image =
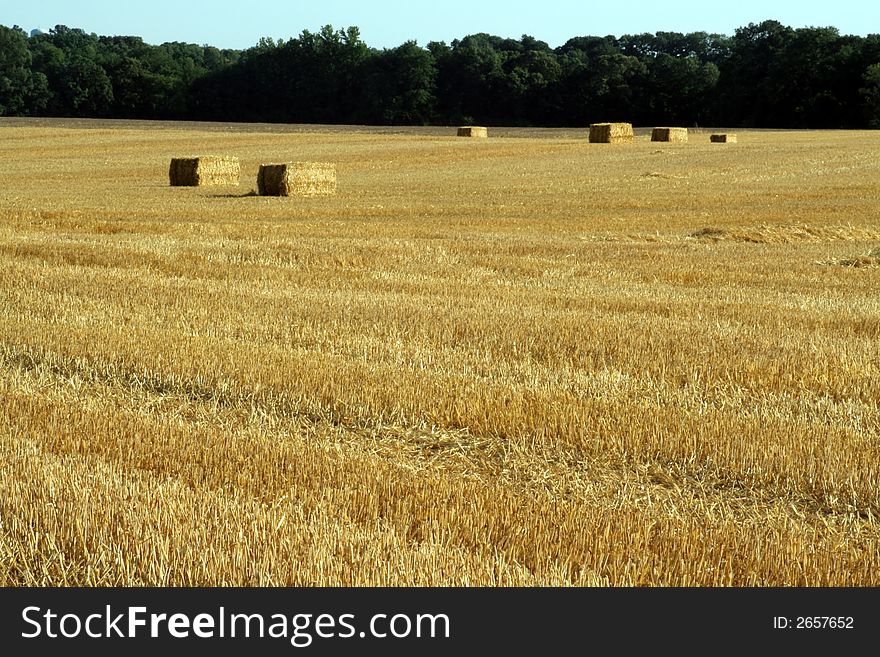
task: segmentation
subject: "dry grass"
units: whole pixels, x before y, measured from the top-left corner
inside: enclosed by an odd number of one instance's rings
[[[880,266],[880,247],[871,250],[867,253],[853,257],[837,258],[833,258],[825,262],[824,264],[840,265],[850,267],[875,267]]]
[[[880,585],[880,365],[880,268],[828,265],[876,251],[879,238],[877,133],[766,133],[731,150],[693,142],[686,150],[659,150],[642,134],[628,149],[597,149],[566,133],[507,133],[474,150],[466,140],[413,129],[397,135],[342,131],[196,130],[189,126],[100,123],[62,128],[51,123],[0,122],[0,581],[1,585]],[[346,183],[336,196],[290,203],[198,187],[185,195],[167,186],[165,164],[175,152],[206,148],[236,154],[246,179],[267,159],[334,161]]]

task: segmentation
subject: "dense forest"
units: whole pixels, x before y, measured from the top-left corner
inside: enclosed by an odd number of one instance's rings
[[[363,42],[356,27],[336,31],[331,25],[286,41],[263,39],[243,52],[182,43],[147,44],[139,37],[99,36],[63,26],[30,36],[18,27],[0,27],[0,115],[283,122],[287,123],[452,124],[579,126],[601,121],[627,121],[639,125],[716,125],[748,127],[841,128],[880,127],[880,35],[848,36],[831,27],[793,29],[773,20],[738,28],[733,36],[697,32],[575,37],[556,49],[528,35],[516,40],[480,33],[447,43],[430,41],[425,48],[412,41],[390,49],[373,49]]]

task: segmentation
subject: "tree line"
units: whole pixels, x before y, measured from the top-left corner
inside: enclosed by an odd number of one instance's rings
[[[63,26],[29,37],[21,28],[0,26],[0,115],[398,125],[453,124],[580,126],[603,121],[625,121],[640,125],[706,125],[769,128],[880,128],[880,35],[849,36],[832,27],[792,28],[770,20],[737,29],[733,36],[697,32],[575,37],[556,49],[530,36],[512,39],[478,33],[447,43],[430,41],[425,48],[410,40],[395,48],[375,49],[364,43],[357,28],[308,30],[289,40],[261,39],[254,47],[241,51],[175,42],[152,46],[135,36],[99,36]]]

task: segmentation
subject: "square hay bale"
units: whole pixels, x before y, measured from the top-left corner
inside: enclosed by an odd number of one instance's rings
[[[655,127],[652,131],[651,142],[674,142],[683,143],[688,141],[688,128],[664,127]]]
[[[488,138],[488,131],[486,127],[472,126],[465,126],[463,127],[459,127],[456,135],[460,137],[481,138]]]
[[[634,134],[632,124],[628,123],[599,123],[590,125],[589,139],[590,143],[631,143],[634,138]]]
[[[257,182],[258,194],[262,196],[327,196],[335,194],[337,185],[336,176],[336,165],[332,163],[306,162],[292,162],[292,163],[260,165]]]
[[[735,134],[725,133],[727,134],[714,134],[710,135],[710,143],[737,143],[737,135]]]
[[[239,185],[240,176],[240,164],[238,158],[225,156],[204,156],[193,158],[174,158],[171,161],[169,170],[170,186],[176,186]]]

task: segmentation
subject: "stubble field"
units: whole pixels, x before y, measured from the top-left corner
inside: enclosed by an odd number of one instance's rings
[[[490,130],[490,140],[457,139],[452,129],[380,129],[0,120],[0,585],[812,585],[880,586],[880,132],[741,132],[738,145],[709,144],[708,133],[692,132],[689,144],[652,144],[642,132],[631,146],[589,145],[582,130]],[[260,162],[335,161],[340,191],[329,200],[250,196]],[[170,158],[214,154],[239,156],[243,185],[230,188],[171,188],[166,177]]]

